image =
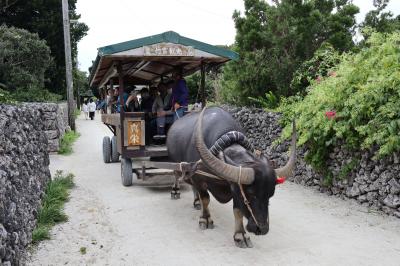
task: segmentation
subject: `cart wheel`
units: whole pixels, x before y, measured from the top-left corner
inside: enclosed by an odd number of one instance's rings
[[[103,159],[104,163],[109,163],[111,159],[111,145],[110,138],[107,136],[106,135],[103,139]]]
[[[111,139],[111,161],[114,162],[118,162],[119,160],[119,154],[117,150],[117,140],[116,136],[113,136]]]
[[[123,186],[130,186],[132,185],[133,177],[134,174],[136,178],[136,174],[133,173],[132,168],[132,163],[131,159],[127,158],[121,158],[121,178]]]

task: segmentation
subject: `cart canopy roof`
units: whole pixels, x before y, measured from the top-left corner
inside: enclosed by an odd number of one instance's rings
[[[121,62],[124,80],[132,84],[150,84],[163,78],[168,79],[174,71],[180,70],[184,76],[191,74],[200,69],[202,64],[210,66],[214,66],[222,64],[230,60],[237,60],[240,56],[235,52],[195,40],[184,37],[173,31],[169,31],[160,34],[129,41],[115,44],[99,48],[97,57],[90,71],[89,83],[91,87],[103,87],[111,79],[117,78],[117,63]]]

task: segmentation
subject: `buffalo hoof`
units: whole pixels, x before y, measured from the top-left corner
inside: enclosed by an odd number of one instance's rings
[[[233,238],[234,238],[235,245],[240,248],[252,248],[253,246],[252,241],[251,243],[250,237],[247,236],[246,233],[245,233],[237,232],[239,233],[235,233]]]
[[[209,217],[207,218],[200,217],[199,222],[199,227],[201,230],[212,229],[214,228],[213,220],[210,218]]]
[[[171,192],[171,199],[177,200],[175,199],[180,199],[180,193],[178,193],[172,194]]]
[[[201,210],[201,206],[200,201],[199,199],[195,199],[193,203],[194,208],[197,210]]]
[[[173,188],[171,192],[171,199],[180,199],[180,190],[175,188]]]

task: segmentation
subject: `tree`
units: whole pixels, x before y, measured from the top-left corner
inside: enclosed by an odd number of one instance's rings
[[[348,0],[312,0],[308,1],[294,0],[272,0],[273,4],[260,0],[244,0],[245,10],[243,15],[236,10],[233,15],[237,32],[236,36],[235,49],[240,55],[241,59],[237,62],[231,62],[224,70],[223,90],[221,94],[227,96],[226,100],[242,104],[249,103],[248,96],[260,96],[269,91],[278,96],[287,96],[295,94],[290,85],[294,73],[303,62],[311,58],[316,50],[325,42],[329,43],[337,50],[341,52],[350,50],[354,45],[352,38],[356,26],[355,15],[360,10]]]
[[[80,95],[85,92],[89,89],[89,85],[87,73],[78,69],[74,69],[73,72],[73,76],[74,94],[76,98],[77,96],[77,101],[78,107],[80,104],[80,99],[79,95]]]
[[[49,68],[45,74],[45,85],[50,91],[65,95],[65,59],[64,48],[63,25],[61,5],[61,0],[33,0],[29,1],[15,0],[9,0],[0,6],[0,25],[5,23],[7,25],[25,29],[38,34],[40,38],[45,40],[51,51],[51,55],[54,59],[54,64]],[[88,28],[86,24],[83,23],[71,24],[71,42],[73,62],[75,67],[77,55],[77,43],[87,34]],[[76,4],[77,0],[69,0],[70,19],[79,19],[80,15],[76,13]]]
[[[189,100],[191,103],[200,102],[202,97],[200,88],[201,84],[201,74],[197,72],[185,78],[189,92]],[[218,70],[214,69],[211,70],[207,71],[206,70],[205,83],[205,97],[207,101],[215,102],[217,100],[216,97],[215,86],[214,82],[217,78]]]
[[[364,22],[360,24],[361,29],[372,28],[374,31],[384,33],[390,33],[400,29],[400,15],[395,18],[393,17],[393,13],[389,11],[387,12],[384,11],[388,4],[390,0],[375,0],[374,3],[375,10],[372,10],[366,14]],[[368,31],[362,31],[364,39],[367,39],[369,36]]]
[[[79,69],[74,69],[73,74],[73,75],[74,94],[77,95],[78,95],[78,93],[86,92],[89,88],[87,72],[78,70]]]
[[[25,30],[3,25],[0,28],[0,84],[3,84],[2,87],[10,91],[14,91],[17,89],[44,88],[44,76],[45,72],[52,61],[50,55],[50,50],[45,41],[41,40],[37,34],[33,34]]]

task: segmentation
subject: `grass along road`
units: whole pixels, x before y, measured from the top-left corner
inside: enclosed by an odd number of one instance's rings
[[[45,196],[43,197],[41,207],[38,213],[37,225],[32,234],[32,243],[36,244],[43,240],[50,239],[50,233],[51,227],[58,223],[64,222],[68,220],[68,218],[64,212],[63,209],[65,202],[69,200],[70,189],[74,187],[73,178],[73,174],[64,174],[60,171],[57,171],[50,182],[47,185],[45,192]]]

